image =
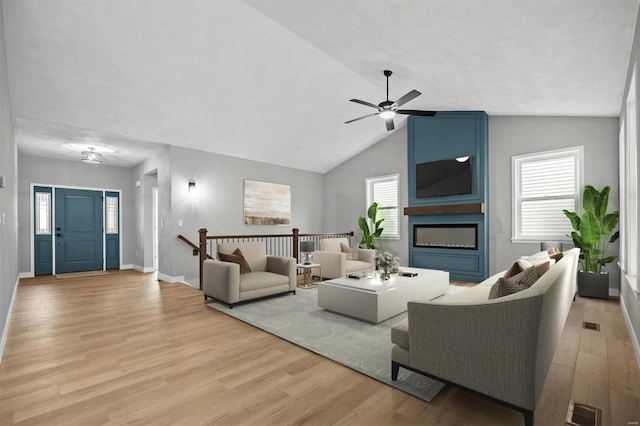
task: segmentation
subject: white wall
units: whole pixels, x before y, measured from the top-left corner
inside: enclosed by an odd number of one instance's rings
[[[2,7],[0,7],[0,177],[4,177],[4,188],[0,188],[0,359],[1,359],[8,330],[10,309],[17,285],[18,275],[18,263],[17,256],[18,248],[17,169],[17,148],[15,138],[12,112],[10,102],[10,95],[7,72],[7,65],[4,30],[4,20]]]
[[[637,361],[640,366],[640,294],[634,292],[624,276],[620,281],[620,290],[621,304],[629,325]],[[627,113],[626,102],[626,95],[629,90],[634,67],[640,72],[640,26],[636,24],[635,33],[624,92],[621,108],[621,117],[625,117]],[[626,235],[627,243],[636,245],[636,253],[640,253],[640,249],[638,249],[638,235]],[[636,90],[635,99],[640,101],[640,86],[636,80]],[[640,123],[640,108],[636,108],[636,123]],[[628,186],[639,188],[640,182],[627,182]],[[636,280],[636,286],[640,285],[637,277],[629,277]],[[640,11],[636,23],[640,22]],[[636,211],[640,211],[640,205],[638,205]],[[636,259],[639,265],[640,259]]]
[[[19,242],[18,247],[19,257],[19,269],[21,273],[32,273],[31,256],[30,215],[30,191],[32,183],[59,186],[66,186],[79,188],[106,189],[121,190],[121,202],[122,263],[126,265],[132,263],[133,255],[132,249],[136,236],[134,232],[134,197],[133,170],[128,168],[100,165],[83,164],[80,160],[76,161],[59,160],[18,154],[19,175],[18,180],[18,211],[20,219],[18,228]]]

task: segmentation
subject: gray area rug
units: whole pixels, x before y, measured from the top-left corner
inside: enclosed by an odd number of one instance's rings
[[[444,386],[444,384],[401,368],[397,381],[391,381],[391,349],[390,330],[393,325],[406,318],[406,312],[375,325],[327,311],[317,306],[317,288],[305,289],[297,288],[297,295],[286,295],[235,306],[232,310],[226,305],[215,302],[207,305],[210,307],[337,362],[382,382],[428,402],[432,400]],[[451,290],[457,292],[459,287]]]

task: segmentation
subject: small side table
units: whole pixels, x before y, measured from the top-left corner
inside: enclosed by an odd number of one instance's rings
[[[317,286],[317,283],[313,282],[312,271],[315,268],[319,270],[320,281],[322,281],[322,275],[321,264],[314,263],[308,264],[299,263],[295,266],[299,269],[303,269],[303,284],[299,284],[298,287],[305,288],[309,288]]]

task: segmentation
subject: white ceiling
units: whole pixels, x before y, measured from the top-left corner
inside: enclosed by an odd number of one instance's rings
[[[213,0],[3,0],[12,106],[16,118],[18,144],[20,151],[76,160],[79,156],[64,144],[79,141],[114,147],[116,152],[105,157],[105,163],[127,166],[154,151],[158,144],[170,144],[319,172],[327,171],[387,135],[383,122],[377,116],[346,125],[344,121],[376,111],[348,101],[351,97],[377,103],[385,99],[384,69],[391,69],[390,98],[394,100],[414,88],[424,93],[403,107],[410,109],[447,110],[484,110],[491,115],[558,115],[615,116],[619,113],[638,8],[639,0],[606,1],[598,0],[439,0],[394,2],[378,0]],[[405,125],[405,119],[396,117],[396,129]]]

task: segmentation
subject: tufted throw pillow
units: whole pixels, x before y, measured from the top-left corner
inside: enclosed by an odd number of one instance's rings
[[[234,263],[238,264],[240,267],[240,273],[243,274],[249,272],[251,272],[251,268],[244,256],[241,250],[238,247],[233,254],[221,253],[220,251],[218,254],[219,259],[222,261]]]
[[[352,248],[347,245],[348,244],[341,243],[341,251],[346,254],[346,259],[349,260],[359,260],[359,251],[358,247],[354,247]]]
[[[502,297],[519,292],[520,291],[525,290],[535,283],[538,278],[538,275],[534,266],[511,277],[506,278],[502,277],[493,285],[490,291],[489,299],[493,299]]]

